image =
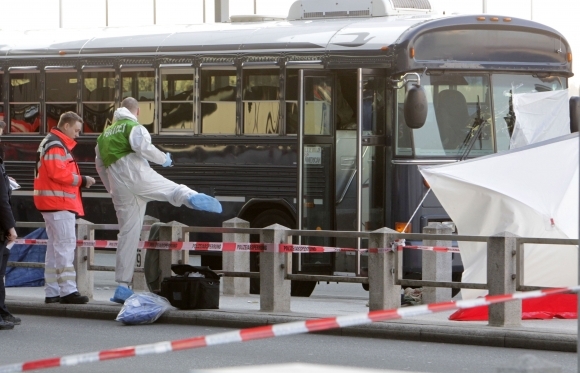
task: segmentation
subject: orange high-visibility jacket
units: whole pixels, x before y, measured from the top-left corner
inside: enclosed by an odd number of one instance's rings
[[[76,145],[76,141],[63,134],[58,128],[54,127],[41,143],[38,149],[34,183],[34,201],[36,208],[40,211],[70,211],[80,216],[84,215],[80,188],[86,185],[86,177],[81,176],[77,163],[70,152]]]

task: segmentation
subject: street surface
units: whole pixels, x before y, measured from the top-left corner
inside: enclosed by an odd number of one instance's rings
[[[494,372],[501,367],[506,367],[526,353],[562,366],[562,372],[576,372],[576,354],[569,353],[431,343],[308,334],[216,346],[176,352],[85,364],[74,367],[50,369],[45,371],[73,373],[78,372],[137,372],[141,373],[156,372],[188,372],[192,369],[200,369],[296,362],[419,372],[471,372],[475,373]],[[187,338],[223,332],[230,329],[155,323],[151,325],[125,326],[118,322],[110,321],[22,315],[23,322],[13,330],[0,332],[3,342],[0,351],[0,364],[6,364],[135,345]]]

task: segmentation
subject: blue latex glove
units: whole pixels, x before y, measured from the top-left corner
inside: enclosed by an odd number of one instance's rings
[[[167,167],[172,166],[172,162],[171,155],[168,151],[166,154],[166,159],[164,163],[163,162],[162,167]]]
[[[220,203],[214,198],[207,195],[203,193],[199,193],[194,195],[190,196],[189,201],[193,207],[195,209],[212,212],[217,213],[222,213],[222,207]]]

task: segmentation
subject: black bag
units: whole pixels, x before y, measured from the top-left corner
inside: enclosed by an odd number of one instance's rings
[[[171,266],[172,271],[178,275],[162,279],[160,295],[168,299],[171,305],[180,309],[219,309],[220,276],[206,266],[193,266],[185,264],[175,264]],[[196,272],[206,277],[189,277],[189,274]]]

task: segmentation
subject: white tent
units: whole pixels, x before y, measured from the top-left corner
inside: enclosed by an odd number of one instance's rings
[[[516,119],[513,134],[510,140],[510,149],[512,149],[565,135],[570,133],[569,97],[568,90],[560,90],[556,91],[539,92],[516,94],[513,95],[513,106]]]
[[[457,227],[459,234],[487,236],[506,231],[524,237],[561,238],[578,238],[579,182],[578,170],[579,148],[578,133],[569,135],[497,154],[457,163],[437,166],[421,167],[420,171]],[[525,273],[524,284],[531,286],[571,286],[578,284],[578,246],[525,245]],[[464,266],[463,282],[486,283],[486,243],[460,242],[459,246]],[[483,295],[483,291],[462,289],[463,300]]]

